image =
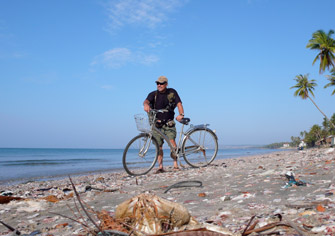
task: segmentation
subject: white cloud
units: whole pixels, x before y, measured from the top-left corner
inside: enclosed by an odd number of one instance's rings
[[[92,65],[101,64],[107,67],[114,68],[118,68],[122,66],[128,62],[131,61],[131,54],[132,54],[130,50],[126,48],[116,48],[107,51],[100,55],[96,57],[94,61],[93,60]]]
[[[159,25],[165,22],[169,19],[168,14],[176,10],[185,4],[188,0],[113,0],[107,5],[108,16],[110,20],[109,25],[109,30],[113,31],[126,25],[138,25],[149,28],[154,28]]]
[[[115,87],[111,85],[104,85],[100,87],[103,89],[107,90],[111,90]]]
[[[155,55],[149,54],[144,54],[141,52],[133,52],[129,49],[125,48],[115,48],[105,52],[100,55],[96,56],[92,63],[90,64],[93,66],[98,65],[102,65],[108,68],[116,69],[126,65],[126,64],[131,63],[138,64],[151,65],[157,62],[160,59]]]
[[[159,61],[159,58],[155,55],[141,55],[143,56],[139,56],[138,58],[141,64],[147,65],[151,65]]]

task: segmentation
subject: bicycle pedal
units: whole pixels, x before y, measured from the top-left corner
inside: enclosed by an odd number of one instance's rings
[[[174,153],[172,152],[171,151],[170,156],[172,159],[176,159],[177,157],[178,156]]]

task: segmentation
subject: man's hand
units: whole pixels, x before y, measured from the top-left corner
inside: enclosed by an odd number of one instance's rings
[[[148,113],[150,110],[150,106],[148,104],[144,103],[144,111],[146,111]]]
[[[184,117],[183,115],[178,115],[176,118],[176,120],[180,122]]]

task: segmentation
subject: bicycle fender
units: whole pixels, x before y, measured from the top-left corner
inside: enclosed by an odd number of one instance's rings
[[[218,138],[215,132],[206,126],[209,126],[207,125],[199,125],[195,126],[192,128],[186,131],[185,135],[183,139],[183,142],[191,132],[195,130],[205,130],[209,132],[214,136],[217,141],[218,139]]]

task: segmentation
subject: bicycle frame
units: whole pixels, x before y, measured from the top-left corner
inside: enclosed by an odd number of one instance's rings
[[[181,139],[183,135],[185,135],[184,131],[183,133],[184,124],[183,123],[180,133],[178,143],[176,143],[178,147],[174,148],[168,137],[161,131],[153,125],[152,130],[150,133],[152,136],[153,131],[156,131],[167,143],[171,150],[177,157],[179,160],[179,152],[178,150],[180,150]],[[176,151],[177,150],[177,153]]]
[[[155,166],[158,160],[161,165],[161,159],[159,155],[161,147],[158,146],[156,141],[165,140],[171,151],[171,156],[174,160],[174,166],[179,159],[180,166],[185,167],[181,162],[181,156],[188,165],[195,168],[207,166],[215,159],[218,151],[218,139],[214,131],[208,128],[208,124],[196,125],[190,125],[189,128],[184,130],[184,126],[190,123],[190,118],[184,118],[180,120],[181,127],[178,127],[179,133],[179,138],[172,141],[168,136],[164,134],[164,128],[156,128],[157,114],[161,112],[162,113],[168,111],[161,109],[159,110],[153,109],[148,114],[148,119],[142,115],[135,115],[135,119],[137,128],[141,133],[130,140],[124,150],[122,159],[123,165],[127,173],[130,175],[136,176],[146,174]],[[154,137],[158,138],[160,140],[156,140]]]
[[[176,156],[178,161],[180,157],[181,156],[187,153],[181,153],[181,145],[184,141],[184,140],[188,138],[195,145],[195,149],[188,150],[190,151],[199,150],[203,151],[202,145],[200,145],[195,141],[190,138],[188,134],[192,131],[199,128],[205,128],[206,130],[209,125],[209,124],[196,125],[196,126],[191,125],[191,126],[186,132],[182,131],[184,130],[184,124],[182,124],[181,130],[179,136],[178,142],[177,143],[176,148],[174,148],[168,137],[160,130],[155,126],[156,114],[154,114],[153,121],[151,125],[151,131],[147,133],[150,135],[150,140],[147,141],[141,149],[139,153],[139,154],[142,158],[146,153],[148,149],[154,131],[156,131],[167,143],[170,148],[171,152]]]

